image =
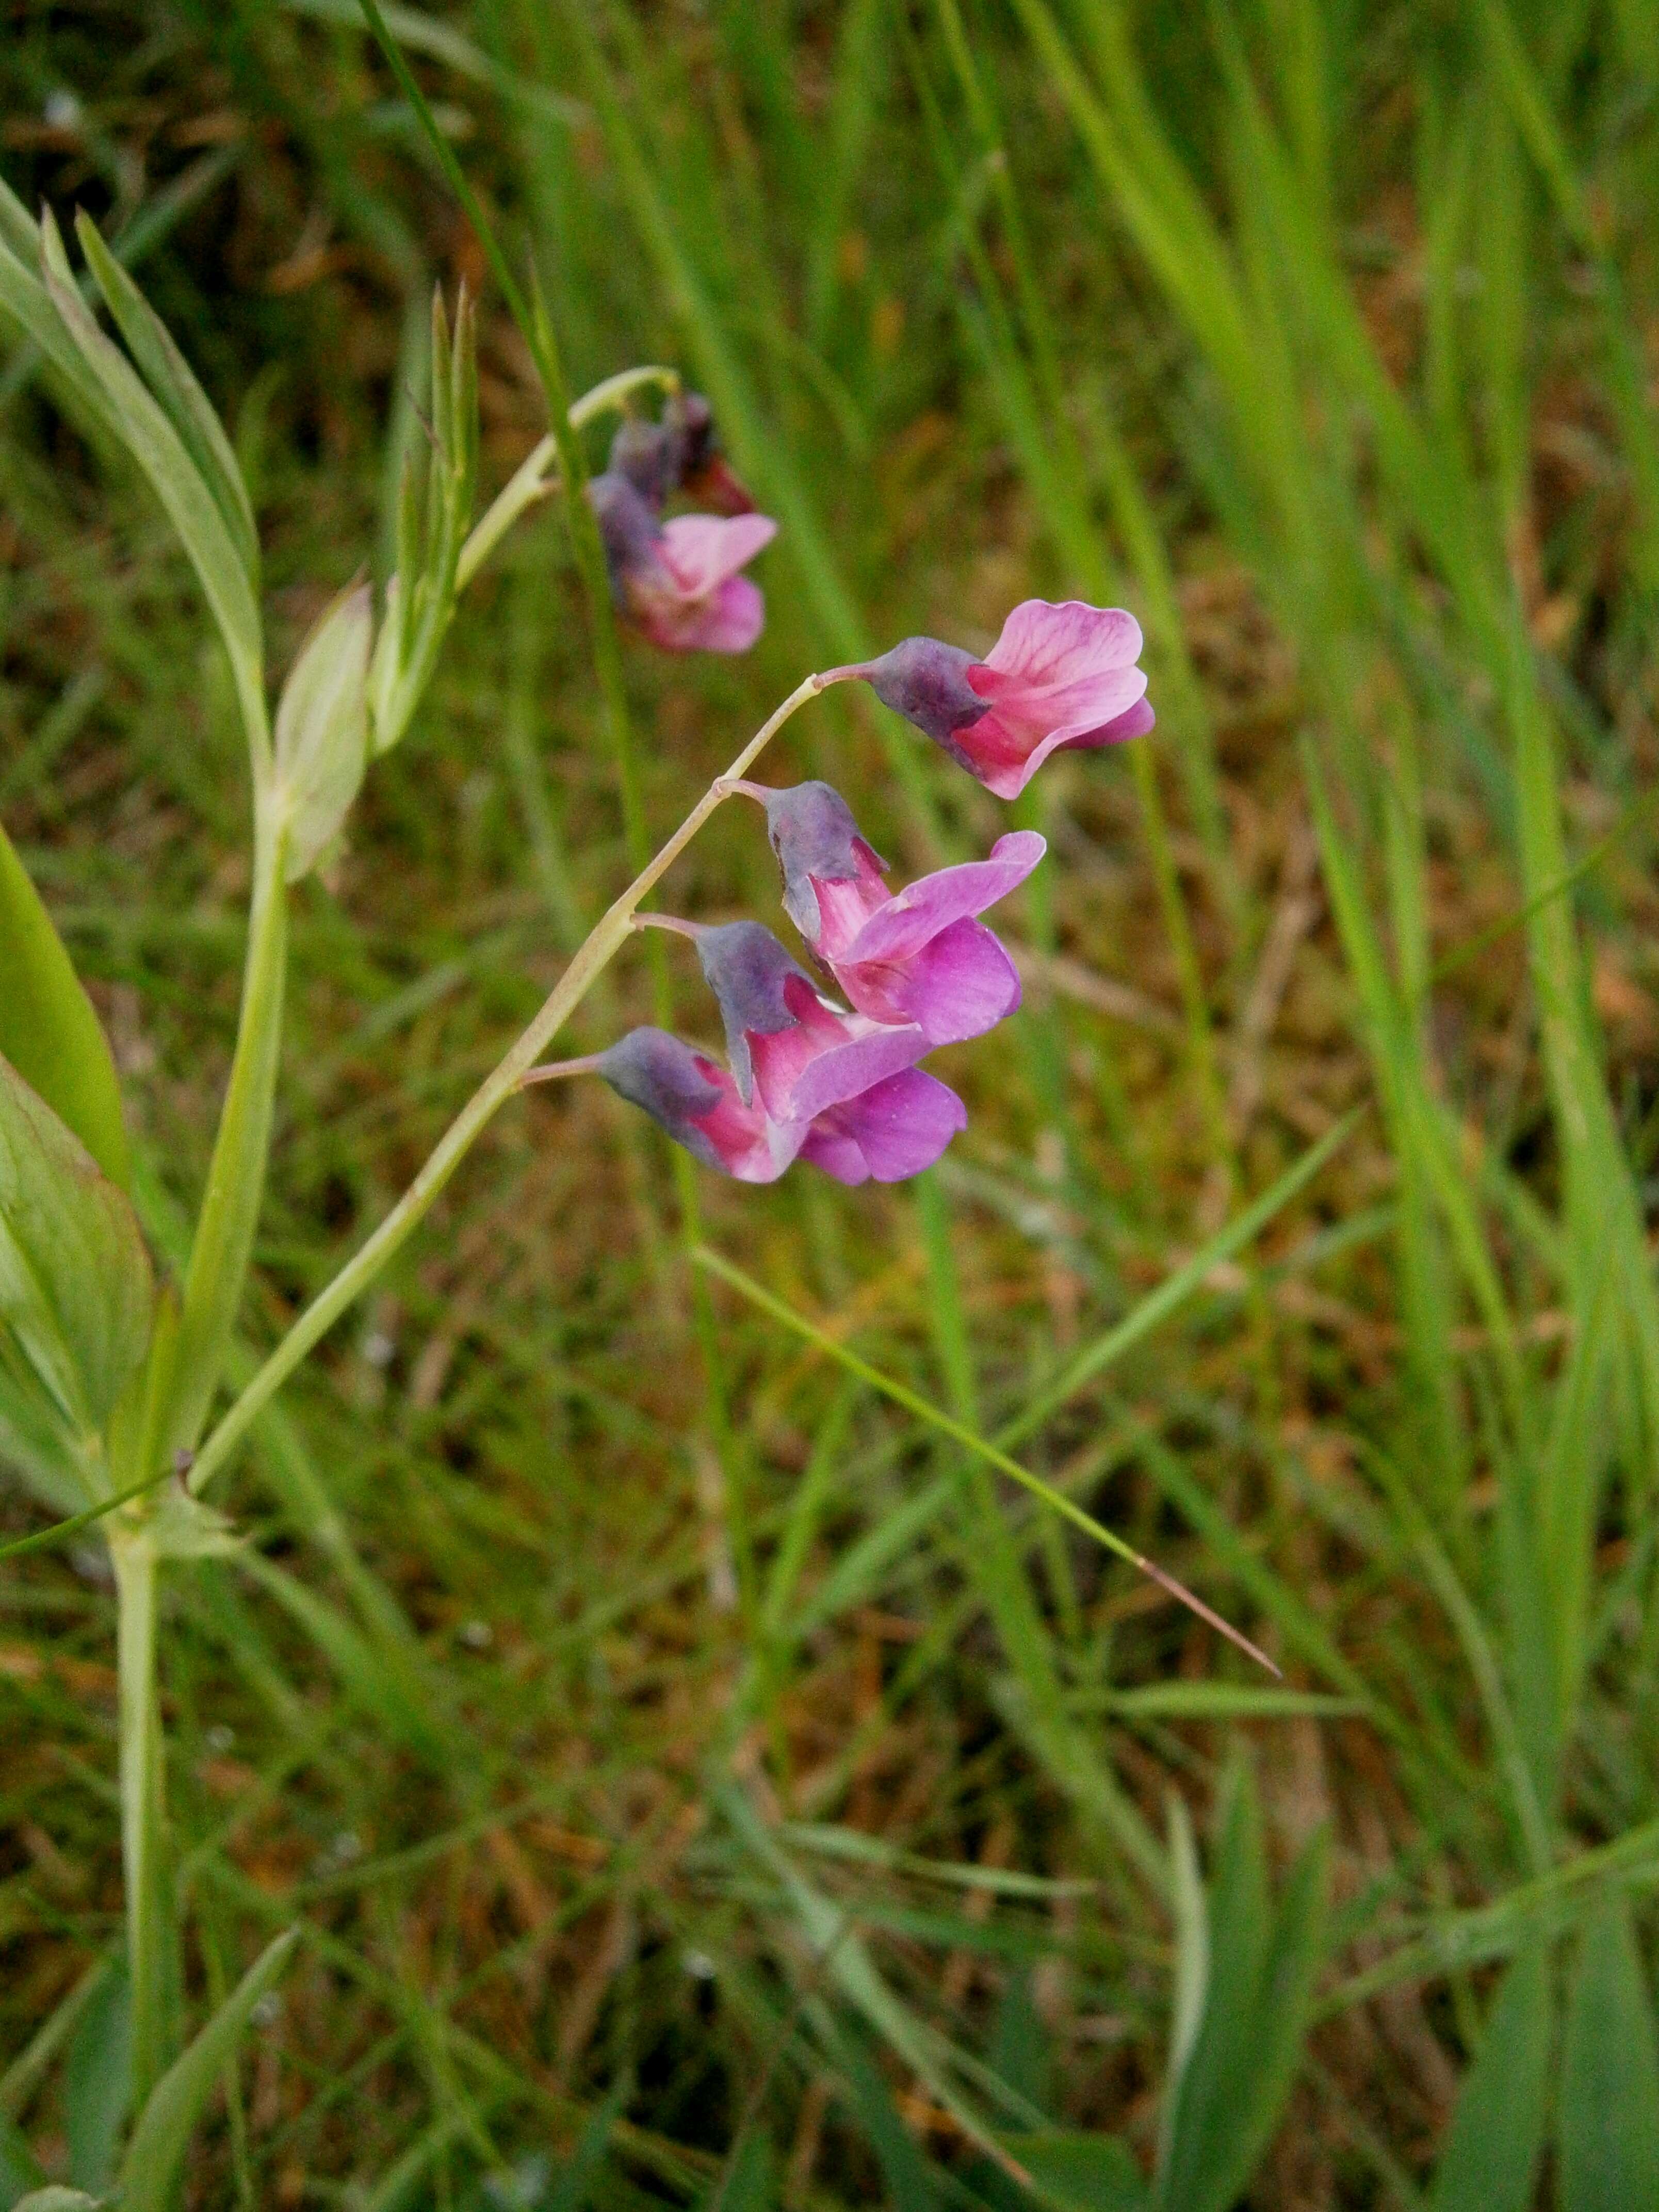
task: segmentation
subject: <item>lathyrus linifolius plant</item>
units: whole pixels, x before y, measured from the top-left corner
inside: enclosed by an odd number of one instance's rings
[[[1044,841],[1029,830],[1000,837],[990,854],[897,889],[840,794],[823,782],[769,788],[748,773],[788,717],[829,685],[859,680],[998,797],[1014,798],[1053,750],[1129,739],[1151,727],[1138,624],[1123,611],[1025,601],[983,660],[935,639],[908,639],[873,660],[806,676],[601,916],[542,1008],[464,1108],[399,1202],[211,1425],[260,1214],[280,1052],[289,892],[335,847],[372,763],[408,733],[463,592],[514,523],[580,463],[570,434],[610,411],[623,416],[605,466],[572,502],[573,538],[597,547],[600,588],[629,629],[657,650],[742,653],[761,631],[765,601],[746,569],[775,532],[721,458],[706,404],[661,368],[626,370],[580,398],[475,522],[477,437],[473,308],[434,301],[428,406],[399,494],[396,571],[377,611],[368,586],[349,584],[316,623],[270,707],[257,522],[228,438],[175,343],[86,217],[76,224],[87,276],[78,282],[50,212],[37,224],[0,185],[0,315],[35,349],[54,395],[99,449],[125,452],[161,501],[191,562],[227,658],[249,757],[253,881],[239,1032],[183,1278],[159,1282],[131,1197],[127,1139],[109,1049],[45,909],[2,831],[0,840],[0,1458],[61,1521],[30,1543],[95,1522],[115,1571],[131,2133],[114,2172],[76,2176],[158,2212],[173,2196],[196,2112],[292,1940],[274,1943],[188,2047],[183,2047],[156,1684],[157,1583],[163,1566],[234,1549],[240,1539],[204,1496],[279,1386],[412,1233],[490,1117],[528,1085],[593,1071],[708,1167],[750,1183],[770,1182],[799,1161],[848,1184],[908,1178],[933,1164],[967,1122],[963,1101],[919,1065],[935,1047],[982,1036],[1019,1004],[1018,973],[981,915],[1040,865]],[[644,1028],[583,1059],[546,1065],[540,1057],[605,966],[645,925],[690,938],[720,1014],[725,1052]],[[709,925],[640,908],[715,808],[736,795],[760,805],[801,957],[756,919]],[[1148,1564],[1071,1504],[1048,1499],[1136,1565]],[[24,2185],[46,2182],[20,2141],[0,2143]]]

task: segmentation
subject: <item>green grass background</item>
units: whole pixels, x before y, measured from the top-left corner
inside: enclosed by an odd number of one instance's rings
[[[834,1341],[1014,1449],[1267,1644],[1287,1689],[777,1321],[718,1285],[702,1333],[665,1150],[598,1085],[535,1094],[502,1115],[414,1245],[269,1415],[223,1495],[249,1546],[170,1578],[162,1659],[188,1992],[202,2006],[295,1916],[307,1937],[191,2163],[200,2205],[1003,2202],[941,2098],[1157,2145],[1180,1893],[1165,1835],[1174,1792],[1205,1837],[1248,1769],[1277,1869],[1323,1827],[1332,1873],[1310,2039],[1249,2201],[1260,2207],[1419,2205],[1464,2073],[1496,2030],[1497,1961],[1540,1955],[1583,1997],[1598,1912],[1659,1879],[1655,1682],[1659,1311],[1650,1242],[1659,1122],[1654,839],[1659,12],[1644,0],[1220,0],[1212,9],[1094,0],[485,0],[392,23],[512,252],[535,257],[577,388],[640,359],[680,365],[780,531],[763,642],[737,662],[627,657],[648,818],[660,837],[799,677],[921,629],[982,651],[1027,594],[1127,603],[1146,627],[1158,733],[1120,754],[1061,757],[1014,813],[1050,836],[1049,866],[1004,916],[1030,972],[1025,1010],[993,1041],[942,1056],[972,1126],[923,1186],[848,1194],[804,1170],[763,1192],[701,1181],[707,1240]],[[230,424],[259,514],[277,659],[360,567],[384,574],[432,283],[483,283],[483,259],[348,0],[19,5],[0,48],[0,165],[21,197],[88,207],[129,257]],[[379,1218],[625,875],[621,817],[561,522],[544,508],[472,592],[410,738],[374,771],[339,864],[299,891],[274,1170],[243,1326],[245,1367]],[[226,676],[184,565],[140,485],[82,446],[13,356],[0,390],[0,809],[93,991],[123,1072],[144,1218],[160,1255],[181,1254],[228,1061],[243,939],[247,797]],[[119,1941],[111,1591],[95,1546],[0,1570],[0,2103],[61,2168],[60,2008]],[[907,872],[986,847],[1011,816],[850,690],[793,723],[763,772],[829,775]],[[1155,1328],[1109,1346],[1114,1325],[1358,1106],[1328,1164]],[[672,879],[680,912],[770,916],[774,880],[754,819],[728,809]],[[483,470],[493,489],[545,427],[527,351],[483,285]],[[625,959],[581,1015],[580,1050],[651,1012],[649,970]],[[709,1012],[670,948],[677,1020],[708,1038]],[[1546,2184],[1576,2171],[1566,2097]],[[5,1534],[40,1518],[9,1488]]]

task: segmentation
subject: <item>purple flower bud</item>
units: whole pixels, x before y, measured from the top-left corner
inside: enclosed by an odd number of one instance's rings
[[[656,562],[660,531],[656,515],[630,477],[610,470],[590,479],[586,493],[598,521],[614,592],[625,605],[629,578],[648,570]]]
[[[816,998],[811,981],[774,933],[755,921],[698,928],[694,939],[703,973],[719,1003],[725,1027],[728,1054],[742,1099],[748,1103],[752,1093],[753,1071],[750,1039],[775,1036],[798,1024],[799,1017],[785,999],[785,985],[793,977]]]
[[[776,1180],[799,1155],[846,1184],[901,1180],[931,1166],[967,1119],[962,1103],[947,1087],[915,1068],[902,1068],[807,1120],[778,1123],[756,1103],[744,1104],[730,1074],[694,1048],[660,1030],[642,1027],[629,1033],[599,1058],[599,1070],[619,1094],[643,1109],[676,1140],[705,1164],[746,1182],[768,1183]]]
[[[753,512],[754,502],[745,488],[726,464],[714,431],[712,411],[706,398],[695,392],[676,392],[668,399],[659,422],[653,423],[635,418],[626,418],[615,434],[607,469],[627,478],[658,514],[671,494],[682,490],[708,511],[728,517]]]

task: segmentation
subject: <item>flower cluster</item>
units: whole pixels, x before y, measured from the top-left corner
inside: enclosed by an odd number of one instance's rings
[[[782,902],[819,972],[815,979],[767,927],[750,921],[712,927],[658,915],[636,919],[690,937],[724,1020],[727,1064],[657,1028],[638,1028],[600,1055],[538,1075],[592,1068],[701,1160],[744,1182],[770,1182],[803,1158],[845,1183],[904,1179],[933,1164],[967,1119],[961,1099],[918,1064],[934,1048],[983,1036],[1020,1004],[1020,979],[1007,951],[979,917],[1032,873],[1046,845],[1030,830],[1000,836],[985,860],[945,868],[893,892],[888,870],[835,788],[817,781],[777,790],[742,781],[730,787],[761,804],[782,877]],[[1013,799],[1056,750],[1105,746],[1152,729],[1139,624],[1124,611],[1030,599],[1015,608],[984,659],[930,637],[908,638],[877,659],[831,671],[814,685],[860,679],[999,798]],[[741,570],[776,532],[718,453],[706,401],[678,393],[657,423],[626,422],[614,441],[606,470],[589,484],[618,605],[650,641],[666,650],[744,651],[756,641],[765,617],[761,591]],[[715,512],[663,516],[675,494],[702,500]]]
[[[657,424],[629,420],[617,432],[606,470],[590,482],[586,492],[598,520],[614,592],[621,608],[651,641],[665,650],[742,653],[754,644],[764,623],[764,600],[759,587],[741,572],[776,534],[776,522],[755,512],[750,496],[717,450],[708,404],[696,393],[673,396]],[[714,511],[662,517],[666,501],[676,493],[703,501]]]

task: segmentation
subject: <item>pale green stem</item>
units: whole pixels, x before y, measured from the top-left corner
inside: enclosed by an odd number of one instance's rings
[[[478,522],[463,545],[455,580],[458,593],[468,586],[521,514],[557,489],[557,441],[550,432],[539,441]],[[635,391],[649,384],[676,391],[680,384],[677,371],[653,365],[628,369],[602,381],[572,404],[568,415],[573,430],[580,428],[608,410],[620,408]]]
[[[197,1456],[190,1478],[191,1488],[199,1492],[229,1457],[262,1409],[297,1366],[409,1238],[501,1105],[517,1091],[536,1061],[630,935],[636,907],[728,795],[731,778],[741,777],[794,711],[827,686],[829,676],[810,675],[778,708],[735,760],[726,775],[714,781],[669,840],[600,919],[532,1021],[458,1115],[396,1206],[357,1253],[303,1312],[227,1412]]]
[[[112,1534],[111,1549],[117,1588],[119,1772],[131,2028],[132,2103],[137,2110],[165,2067],[165,1990],[166,1932],[160,1923],[162,1796],[161,1753],[155,1680],[156,1554],[143,1534]]]
[[[263,1193],[280,1052],[287,951],[287,913],[284,880],[285,834],[277,820],[269,785],[257,792],[253,887],[238,1037],[184,1287],[172,1407],[164,1436],[165,1455],[194,1447],[211,1404],[229,1345],[252,1246]]]

